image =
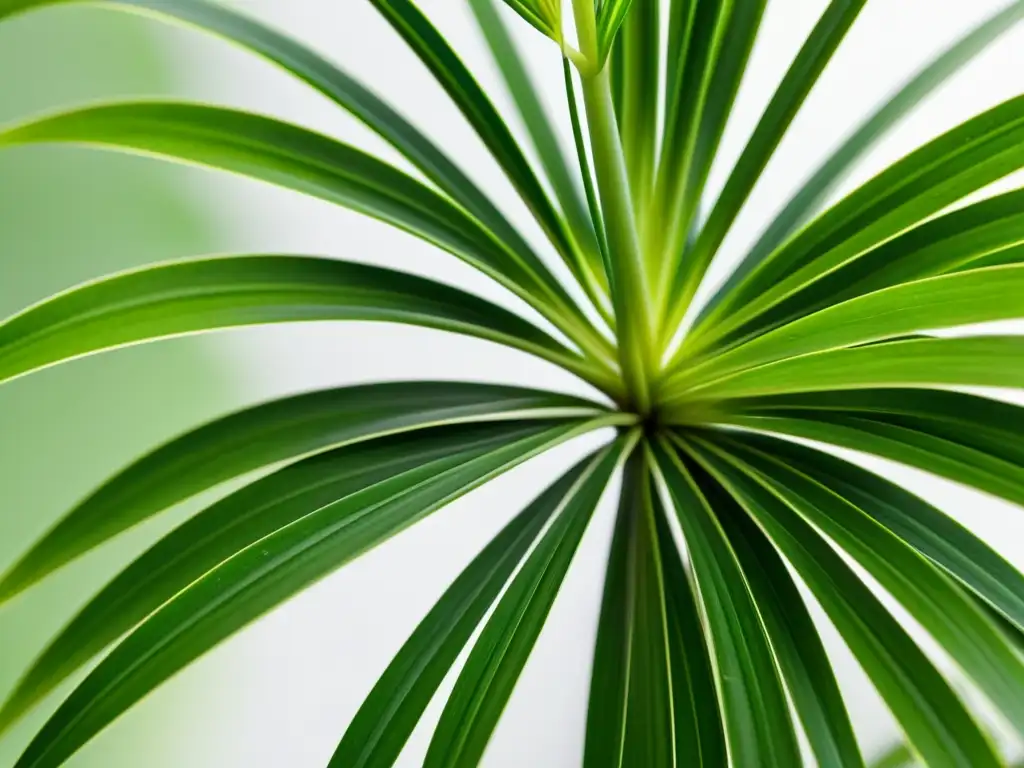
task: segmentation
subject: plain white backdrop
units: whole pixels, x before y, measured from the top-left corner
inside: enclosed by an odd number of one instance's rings
[[[304,593],[206,657],[169,686],[198,683],[215,668],[233,687],[218,692],[199,718],[181,717],[180,765],[310,768],[325,765],[348,721],[391,657],[441,592],[480,547],[551,478],[587,446],[576,443],[517,470],[451,506]],[[790,131],[727,242],[711,277],[718,280],[805,176],[887,93],[963,32],[1005,4],[1002,0],[871,0]],[[418,330],[367,324],[260,329],[223,336],[212,342],[233,370],[246,401],[319,387],[408,378],[464,379],[516,383],[584,393],[587,388],[548,365],[484,342]],[[596,518],[484,760],[488,768],[562,768],[580,764],[588,677],[611,510],[607,501]],[[428,74],[365,0],[239,0],[233,4],[292,33],[370,84],[443,145],[529,232],[537,233],[480,143]],[[195,172],[195,191],[220,213],[223,251],[323,254],[388,265],[451,282],[512,306],[520,305],[453,258],[376,222],[325,204],[246,181]],[[271,114],[344,138],[407,167],[392,150],[329,102],[264,62],[190,31],[169,35],[169,52],[180,64],[183,91],[196,98]],[[1024,24],[982,56],[892,133],[845,185],[848,190],[914,147],[980,111],[1024,90]],[[715,193],[794,54],[827,0],[772,0],[710,183]],[[1024,527],[1020,509],[919,473],[900,469],[893,475],[973,528],[1019,565],[1024,566]],[[894,723],[828,623],[822,627],[867,752],[880,750],[897,737]],[[503,109],[509,106],[464,0],[421,0],[421,6],[453,41]],[[558,53],[550,43],[521,23],[515,23],[524,52],[568,138]],[[431,706],[399,762],[406,768],[419,765],[442,702],[440,696]],[[870,465],[892,473],[883,461]]]

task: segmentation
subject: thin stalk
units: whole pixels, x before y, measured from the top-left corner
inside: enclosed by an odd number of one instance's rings
[[[651,409],[650,375],[654,371],[655,357],[652,351],[653,326],[642,254],[636,225],[628,175],[619,133],[612,95],[609,67],[597,68],[599,60],[596,21],[592,0],[572,0],[581,53],[595,66],[580,72],[598,189],[604,215],[610,253],[611,281],[619,344],[619,355],[623,378],[633,407],[642,415],[648,415]]]

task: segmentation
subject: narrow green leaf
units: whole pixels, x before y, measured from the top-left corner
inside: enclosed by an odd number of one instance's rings
[[[718,694],[715,685],[713,666],[698,602],[692,570],[684,565],[668,521],[668,513],[656,493],[653,499],[660,557],[663,567],[667,614],[676,761],[677,766],[720,766],[728,764],[726,743]]]
[[[395,382],[321,391],[264,403],[218,419],[174,439],[125,468],[82,501],[5,575],[0,585],[0,600],[9,599],[66,563],[142,521],[186,499],[229,480],[279,463],[347,444],[444,424],[531,419],[578,419],[600,415],[588,402],[557,394],[517,388],[454,382]]]
[[[340,320],[382,321],[429,327],[475,336],[517,348],[582,372],[587,367],[583,361],[540,329],[507,310],[460,290],[424,278],[374,266],[323,258],[263,255],[195,259],[142,268],[99,279],[49,298],[0,323],[0,382],[80,356],[142,342],[204,331],[271,323]]]
[[[935,639],[1018,731],[1024,732],[1024,658],[1017,654],[1000,631],[949,576],[850,499],[833,491],[794,469],[785,462],[744,445],[735,439],[723,437],[720,442],[728,446],[728,451],[761,475],[783,499],[866,569]]]
[[[569,169],[568,161],[535,86],[526,68],[524,60],[496,7],[496,0],[470,0],[470,5],[511,96],[567,220],[576,243],[574,273],[598,310],[606,309],[608,300],[608,283],[592,220],[580,192],[578,183]]]
[[[920,498],[884,478],[834,456],[787,441],[760,435],[743,435],[742,442],[762,452],[773,456],[850,501],[879,524],[891,531],[960,581],[965,586],[981,597],[1013,624],[1024,630],[1024,575],[968,529]]]
[[[484,272],[529,303],[578,342],[585,343],[573,321],[568,299],[543,266],[509,249],[463,209],[416,180],[381,161],[336,140],[274,119],[222,108],[170,102],[138,102],[85,108],[35,120],[0,132],[0,146],[41,143],[70,142],[138,152],[234,172],[318,197],[388,222],[446,250]]]
[[[686,381],[707,383],[735,371],[748,370],[769,363],[821,351],[905,336],[915,331],[962,326],[1024,317],[1024,306],[1020,298],[1024,293],[1024,265],[1010,265],[961,272],[908,282],[861,296],[830,306],[751,339],[702,363],[690,364],[676,380],[683,387]]]
[[[672,330],[681,319],[708,267],[787,130],[823,71],[865,5],[866,0],[832,0],[807,38],[766,108],[726,182],[676,280],[671,299],[674,310],[668,326]]]
[[[864,763],[834,672],[816,628],[799,592],[783,561],[771,543],[729,493],[702,469],[694,467],[691,471],[702,493],[714,509],[744,574],[753,599],[757,606],[794,707],[819,766],[864,768]]]
[[[652,448],[659,471],[673,501],[686,541],[710,636],[731,764],[741,768],[790,767],[800,764],[800,756],[786,698],[769,642],[747,583],[718,518],[719,513],[700,492],[682,457],[663,439]]]
[[[632,6],[622,25],[620,44],[622,48],[622,101],[619,119],[619,127],[635,212],[643,236],[644,220],[653,192],[657,143],[660,96],[659,68],[661,47],[660,24],[661,5],[659,0],[632,0]]]
[[[634,438],[624,438],[591,458],[582,474],[565,495],[557,516],[511,583],[485,626],[456,682],[433,736],[424,761],[424,768],[445,768],[477,765],[545,622],[596,506],[613,471],[635,442]]]
[[[585,768],[620,768],[637,764],[657,768],[675,765],[672,672],[669,659],[669,633],[664,578],[651,484],[643,453],[637,452],[627,462],[605,582],[591,681],[584,763]]]
[[[212,33],[268,60],[309,85],[352,114],[398,150],[435,183],[536,269],[540,263],[528,244],[477,185],[432,141],[391,106],[351,75],[304,45],[259,22],[222,5],[200,0],[0,0],[0,19],[35,9],[58,5],[90,5],[144,15],[166,21],[176,22]]]
[[[819,601],[896,718],[911,743],[928,764],[966,768],[996,768],[1002,762],[957,695],[907,633],[829,543],[779,496],[774,485],[730,454],[723,454],[699,438],[687,439],[701,450],[702,458],[791,563]]]
[[[922,469],[1024,505],[1024,451],[1018,438],[1024,428],[1024,410],[1016,406],[962,393],[925,390],[872,390],[812,393],[723,403],[708,416],[713,422],[781,433],[825,442],[871,453]]]
[[[461,457],[500,445],[523,424],[509,423],[440,427],[387,437],[318,454],[276,472],[228,496],[188,520],[144,553],[101,590],[47,646],[18,684],[0,712],[0,730],[11,723],[92,658],[202,576],[239,552],[317,509],[401,475],[410,480],[421,467],[430,466],[430,472],[440,472]]]
[[[587,467],[585,460],[565,474],[508,524],[462,572],[422,621],[391,662],[353,718],[330,762],[329,768],[387,768],[394,763],[434,694],[477,626],[545,525],[558,510]]]
[[[576,260],[567,226],[551,202],[514,137],[485,92],[451,46],[412,0],[371,0],[374,6],[402,38],[433,75],[478,134],[568,265],[572,266]]]
[[[556,41],[561,40],[560,16],[556,11],[553,15],[551,10],[552,0],[503,0],[507,6],[512,9],[539,31]]]
[[[906,768],[914,763],[914,756],[910,749],[905,744],[900,744],[890,749],[874,760],[871,764],[870,768]]]
[[[674,405],[711,396],[716,400],[729,398],[830,390],[847,390],[880,387],[926,387],[934,385],[982,386],[1024,388],[1024,339],[1013,336],[980,336],[974,337],[916,339],[826,351],[785,360],[737,373],[690,390],[673,392],[665,398]]]
[[[698,316],[698,325],[703,325],[705,317],[727,297],[731,296],[756,268],[813,215],[864,156],[924,100],[1024,17],[1024,0],[1016,0],[967,34],[938,56],[898,89],[833,152],[773,219],[769,226],[726,282],[716,293]]]
[[[621,27],[626,19],[634,0],[600,0],[597,16],[598,36],[598,68],[603,67],[607,59]]]
[[[720,346],[729,346],[842,302],[893,286],[941,274],[993,266],[1016,264],[1024,261],[1024,212],[1024,190],[1016,190],[965,207],[924,223],[888,241],[812,283],[722,339]]]
[[[703,348],[817,280],[888,239],[908,229],[964,197],[1024,166],[1024,96],[1009,100],[965,122],[903,158],[857,189],[806,227],[757,266],[703,322],[698,349]]]
[[[540,426],[521,430],[518,437],[511,435],[490,450],[458,457],[450,468],[424,467],[317,509],[311,509],[292,524],[263,539],[215,568],[156,612],[115,648],[61,705],[24,752],[15,768],[56,768],[96,734],[155,687],[238,630],[304,588],[461,495],[539,453],[591,427]]]

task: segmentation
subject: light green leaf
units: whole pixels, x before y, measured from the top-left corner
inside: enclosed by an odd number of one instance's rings
[[[718,513],[701,493],[683,459],[668,442],[661,440],[652,447],[657,467],[672,499],[687,545],[712,647],[730,760],[738,768],[789,768],[800,763],[800,756],[785,693],[763,625],[739,564],[718,519]]]
[[[331,760],[329,768],[387,768],[393,764],[442,681],[505,584],[551,517],[558,511],[587,468],[587,462],[581,462],[552,485],[501,531],[459,576],[421,622],[386,669],[352,720]]]
[[[631,185],[631,196],[637,219],[643,236],[644,217],[653,196],[659,124],[659,67],[661,46],[660,29],[661,0],[631,0],[632,6],[624,21],[617,45],[622,48],[621,59],[622,101],[618,119],[624,155]]]
[[[859,577],[824,538],[780,497],[774,484],[731,455],[722,454],[701,439],[688,438],[688,443],[697,447],[703,459],[790,562],[819,601],[893,713],[910,742],[929,764],[967,768],[995,768],[1002,764],[989,741],[976,724],[964,705],[917,645]]]
[[[1013,319],[1024,317],[1024,265],[1010,265],[960,272],[901,284],[851,299],[825,308],[749,340],[702,363],[690,364],[675,381],[679,387],[689,381],[701,386],[736,371],[748,370],[776,361],[822,351],[905,336],[918,331]]]
[[[1024,0],[1016,0],[975,28],[943,52],[905,83],[851,134],[825,161],[773,219],[769,226],[722,287],[715,294],[698,316],[698,324],[703,325],[704,318],[739,287],[755,269],[808,220],[867,153],[924,100],[1024,17]]]
[[[485,92],[451,46],[412,0],[371,0],[374,6],[398,33],[433,75],[481,138],[563,258],[570,267],[575,261],[572,242],[566,224],[552,204],[516,140]],[[524,0],[519,0],[517,10],[527,7]],[[529,6],[540,6],[538,1]]]
[[[170,102],[138,102],[91,107],[46,117],[0,132],[0,146],[56,142],[75,143],[132,151],[234,172],[318,197],[388,222],[446,250],[484,272],[515,293],[572,336],[573,330],[568,301],[541,267],[505,246],[463,209],[407,175],[373,157],[333,139],[274,119],[222,108]]]
[[[495,5],[498,0],[470,0],[470,5],[515,105],[568,222],[577,247],[574,251],[573,272],[595,306],[603,312],[608,308],[608,284],[592,221],[586,204],[580,194],[578,181],[570,171],[567,158],[521,54]]]
[[[620,768],[637,764],[657,768],[674,765],[673,677],[669,659],[669,634],[664,578],[650,476],[642,453],[636,452],[627,463],[605,581],[591,681],[584,761],[584,768]],[[692,726],[686,737],[696,730]]]
[[[775,492],[807,520],[831,539],[871,574],[932,636],[1019,732],[1024,732],[1024,658],[1017,654],[1000,631],[952,579],[895,533],[856,505],[852,500],[833,491],[794,469],[784,461],[744,445],[740,439],[722,437],[719,442],[733,455],[764,477]]]
[[[560,5],[557,4],[557,0],[503,0],[507,6],[512,9],[539,31],[556,41],[561,41],[561,35]]]
[[[906,768],[914,763],[914,756],[910,749],[906,745],[900,744],[890,749],[874,760],[871,764],[870,768]]]
[[[128,708],[170,676],[261,615],[319,579],[475,487],[555,445],[591,428],[587,426],[511,427],[503,434],[494,429],[489,446],[443,460],[439,466],[428,464],[330,504],[309,509],[292,524],[263,539],[218,566],[165,605],[116,647],[61,705],[24,752],[15,768],[56,768]]]
[[[692,249],[687,255],[677,276],[671,298],[669,329],[674,329],[683,316],[708,267],[787,130],[823,71],[868,0],[832,0],[809,35],[774,94],[731,172]]]
[[[925,501],[884,478],[834,456],[787,441],[760,435],[744,435],[743,443],[773,456],[850,501],[879,524],[891,531],[960,581],[965,586],[981,597],[1013,624],[1024,630],[1024,575],[969,530]]]
[[[684,413],[687,406],[678,404],[710,397],[715,400],[731,398],[829,390],[845,390],[884,387],[925,387],[933,385],[950,385],[1024,388],[1024,339],[1013,336],[980,336],[975,337],[915,339],[832,350],[789,359],[740,372],[684,392],[673,393],[666,399]]]
[[[1024,96],[1009,100],[965,122],[903,158],[857,189],[806,227],[758,265],[733,292],[708,315],[696,333],[700,341],[691,343],[700,350],[817,280],[857,258],[875,246],[917,224],[968,195],[1024,166]]]
[[[540,329],[507,310],[457,289],[427,279],[379,267],[324,258],[258,255],[195,259],[142,268],[94,281],[52,297],[0,323],[0,382],[74,358],[135,343],[204,331],[271,323],[340,320],[383,321],[423,326],[475,336],[516,348],[583,372],[586,363]]]
[[[598,51],[599,55],[598,68],[604,67],[620,29],[626,19],[634,0],[599,0],[597,10]]]
[[[623,438],[589,459],[584,471],[565,495],[557,516],[511,583],[486,624],[456,682],[433,736],[424,761],[424,768],[467,768],[477,765],[545,622],[596,506],[615,467],[632,449],[636,436]]]
[[[812,619],[795,584],[779,554],[734,498],[700,467],[692,467],[691,471],[705,497],[713,508],[743,571],[753,599],[757,606],[792,702],[819,766],[864,768],[864,762],[832,667]]]
[[[714,422],[788,434],[865,451],[925,470],[1024,505],[1024,453],[1018,436],[1024,431],[1024,410],[1016,406],[963,393],[926,390],[873,390],[811,393],[722,403],[709,417]]]
[[[401,382],[351,387],[304,394],[262,404],[219,419],[180,436],[125,468],[82,501],[8,572],[0,584],[0,599],[9,599],[74,558],[157,513],[221,483],[273,465],[327,449],[397,433],[446,424],[529,419],[576,419],[599,416],[599,407],[568,396],[516,388],[454,382]]]

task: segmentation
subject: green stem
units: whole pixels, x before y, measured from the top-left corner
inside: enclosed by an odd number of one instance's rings
[[[573,0],[577,32],[581,52],[592,65],[587,71],[580,71],[598,189],[604,214],[610,257],[612,295],[619,338],[619,354],[623,377],[632,405],[643,416],[651,411],[650,375],[656,364],[652,350],[653,325],[642,256],[631,197],[629,180],[614,109],[608,67],[599,68],[596,22],[592,0]]]

